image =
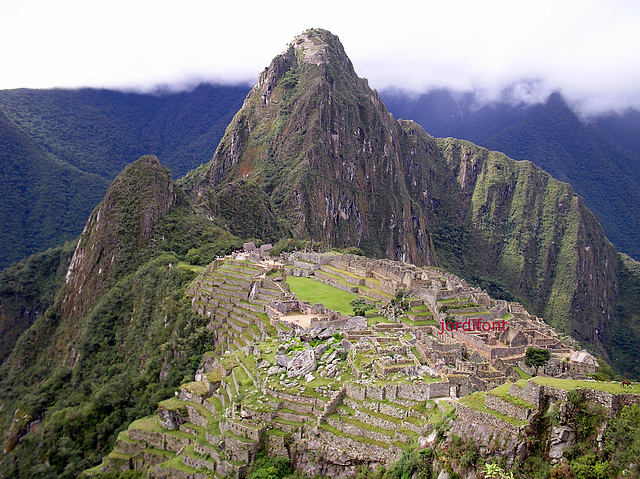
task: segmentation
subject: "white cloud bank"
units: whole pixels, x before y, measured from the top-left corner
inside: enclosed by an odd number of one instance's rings
[[[158,84],[182,84],[199,80],[253,83],[258,74],[294,36],[310,27],[327,28],[340,37],[359,75],[367,77],[371,86],[380,89],[394,87],[421,92],[438,86],[460,90],[481,89],[489,99],[510,84],[535,79],[536,90],[527,92],[531,99],[557,89],[584,110],[640,108],[640,2],[634,0],[478,0],[355,2],[328,0],[321,2],[260,1],[230,2],[195,0],[175,2],[139,0],[100,2],[81,1],[7,0],[0,18],[0,38],[3,48],[0,88],[100,87],[149,89]]]

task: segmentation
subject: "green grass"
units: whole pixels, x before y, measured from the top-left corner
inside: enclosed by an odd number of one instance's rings
[[[509,394],[511,383],[506,383],[502,385],[495,388],[487,393],[492,395],[503,399],[519,407],[530,409],[535,409],[534,405],[524,400]]]
[[[204,396],[208,394],[208,390],[206,385],[200,381],[195,381],[189,383],[183,384],[181,387],[199,396]]]
[[[519,367],[518,366],[514,366],[513,369],[519,374],[520,378],[525,380],[531,378],[532,376],[524,371]]]
[[[499,412],[485,407],[484,403],[486,392],[477,392],[462,398],[459,403],[467,406],[472,409],[492,415],[506,422],[517,426],[521,426],[527,424],[527,422],[514,419]]]
[[[172,411],[177,411],[177,410],[181,411],[186,415],[186,402],[180,400],[174,397],[166,400],[159,403],[158,406],[164,409]]]
[[[288,276],[287,279],[291,291],[295,292],[297,298],[304,302],[308,302],[312,304],[321,303],[329,309],[347,315],[353,314],[353,309],[349,303],[358,298],[356,295],[308,278]]]
[[[195,273],[199,273],[206,267],[197,265],[192,265],[187,262],[183,261],[179,261],[177,265],[178,268],[184,269],[195,272]]]
[[[587,381],[583,380],[575,380],[540,377],[536,377],[531,380],[540,385],[544,385],[566,390],[570,390],[578,388],[586,388],[603,391],[613,394],[631,393],[636,394],[640,394],[640,383],[634,383],[629,387],[623,387],[620,382]]]
[[[388,323],[390,322],[386,317],[382,316],[374,316],[372,317],[368,317],[367,319],[368,327],[370,327],[376,324],[383,323]]]
[[[189,474],[193,474],[197,472],[196,469],[186,465],[182,461],[182,457],[183,456],[179,455],[161,464],[163,466],[168,468],[172,468]]]

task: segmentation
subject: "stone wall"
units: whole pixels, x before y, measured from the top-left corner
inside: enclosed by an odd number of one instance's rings
[[[314,272],[314,277],[322,282],[347,292],[357,294],[359,290],[357,285],[352,286],[346,285],[336,280],[327,274],[319,270]]]
[[[512,434],[517,436],[519,434],[520,428],[517,426],[507,422],[491,414],[475,410],[470,408],[464,404],[458,403],[456,407],[458,421],[469,422],[475,424],[482,424],[489,425],[499,430],[507,431]]]
[[[289,452],[286,446],[286,437],[282,435],[278,434],[271,434],[267,433],[265,437],[265,449],[268,455],[276,457],[289,457]]]
[[[196,458],[183,454],[182,457],[182,461],[184,465],[191,467],[195,469],[201,468],[205,468],[211,471],[216,471],[216,463],[200,458]]]
[[[259,427],[255,425],[245,424],[235,421],[229,420],[223,423],[220,423],[220,428],[222,432],[229,431],[233,433],[238,436],[247,438],[253,441],[260,441],[263,434],[266,426]]]
[[[357,463],[366,463],[375,462],[388,465],[398,460],[402,454],[402,450],[394,445],[390,445],[389,449],[373,444],[369,444],[364,442],[356,441],[350,438],[336,435],[318,427],[317,436],[320,442],[331,445],[331,447],[343,450]]]
[[[433,383],[393,384],[388,384],[383,387],[374,385],[363,386],[353,383],[346,383],[345,388],[346,396],[359,401],[363,401],[366,399],[371,399],[379,401],[385,400],[394,401],[398,399],[404,399],[412,401],[425,401],[432,398],[443,397],[449,396],[449,386],[448,382],[437,382]]]
[[[349,423],[328,417],[327,420],[327,424],[343,432],[352,436],[361,437],[385,443],[389,443],[394,437],[373,430],[365,429]]]
[[[485,406],[488,408],[499,412],[515,419],[523,421],[528,421],[532,415],[536,410],[518,406],[511,402],[488,393],[485,397]]]
[[[229,437],[224,437],[224,448],[225,450],[233,460],[240,461],[244,461],[248,463],[252,462],[260,449],[261,443],[259,442],[245,442]]]
[[[154,448],[162,450],[165,450],[165,439],[164,434],[159,432],[149,431],[137,429],[128,429],[128,437],[134,440],[141,441]]]

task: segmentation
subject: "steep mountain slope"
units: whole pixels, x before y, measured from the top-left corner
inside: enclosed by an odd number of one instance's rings
[[[519,102],[506,91],[504,99],[482,106],[473,93],[453,94],[446,90],[437,90],[415,97],[396,91],[381,92],[388,109],[396,116],[413,119],[423,126],[427,132],[436,136],[462,138],[491,149],[500,151],[517,160],[528,160],[543,168],[556,178],[571,184],[600,222],[609,238],[617,248],[639,259],[640,220],[637,214],[640,204],[640,158],[637,147],[640,130],[639,113],[632,110],[621,115],[602,115],[587,121],[579,119],[559,94],[552,94],[544,103],[531,105]]]
[[[158,401],[171,395],[185,374],[192,374],[203,350],[211,345],[213,333],[205,328],[206,320],[192,313],[185,289],[194,277],[198,267],[179,263],[186,256],[202,256],[205,263],[242,246],[243,241],[207,220],[195,215],[186,196],[171,180],[168,169],[161,167],[156,157],[144,156],[127,167],[113,182],[103,200],[91,215],[70,262],[67,248],[62,272],[52,266],[39,284],[41,289],[36,302],[29,295],[34,288],[24,276],[13,266],[0,279],[12,274],[11,301],[0,295],[2,312],[11,312],[22,305],[32,308],[33,325],[21,335],[10,355],[0,367],[0,425],[3,456],[0,460],[0,477],[76,477],[79,472],[98,461],[114,439],[114,433],[125,424],[154,410]],[[25,266],[34,273],[57,259],[52,252],[34,257]],[[55,302],[43,313],[56,290]],[[24,297],[15,295],[24,290]]]
[[[529,159],[558,179],[569,182],[584,199],[607,233],[608,238],[622,251],[636,257],[640,257],[638,242],[640,235],[640,189],[637,184],[640,179],[640,158],[632,156],[580,121],[558,94],[554,94],[542,105],[533,106],[521,123],[505,129],[485,141],[483,146],[501,151],[515,159]]]
[[[273,208],[296,235],[325,241],[335,246],[358,245],[368,254],[445,267],[497,290],[505,286],[532,310],[562,330],[573,333],[603,355],[618,298],[617,254],[595,219],[569,185],[557,181],[530,162],[519,162],[460,140],[435,140],[414,122],[394,120],[367,82],[357,77],[337,37],[323,30],[310,30],[296,39],[262,74],[232,122],[208,166],[197,170],[185,181],[194,202],[209,213],[219,190],[240,180],[251,180],[269,196],[269,208]]]
[[[199,169],[188,181],[191,194],[197,204],[206,209],[222,186],[244,178],[255,182],[269,197],[272,206],[296,235],[341,246],[358,244],[377,256],[403,257],[410,261],[432,262],[433,249],[424,228],[434,213],[414,204],[406,188],[403,147],[406,135],[385,109],[377,93],[368,88],[366,81],[358,78],[338,39],[327,32],[314,31],[299,38],[263,72],[227,131],[207,170]],[[441,169],[432,161],[420,167],[430,169],[430,174],[439,175]]]
[[[57,160],[47,153],[27,134],[0,112],[0,189],[2,193],[0,201],[0,269],[36,251],[42,251],[76,237],[87,216],[102,196],[109,182],[96,175],[85,173],[70,165]]]
[[[74,250],[74,244],[70,242],[64,246],[57,247],[29,257],[15,263],[0,274],[0,365],[10,353],[20,335],[40,316],[54,303],[55,295],[64,279],[68,266]]]

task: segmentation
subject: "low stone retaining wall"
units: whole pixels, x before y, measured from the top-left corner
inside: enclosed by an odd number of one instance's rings
[[[324,283],[342,290],[351,293],[358,294],[358,286],[349,286],[342,283],[338,281],[322,271],[319,270],[314,273],[314,275],[317,279]]]
[[[158,432],[141,430],[139,429],[128,429],[128,437],[134,440],[141,441],[151,447],[158,449],[165,450],[165,434]]]
[[[362,463],[377,462],[388,465],[398,460],[402,454],[402,450],[392,445],[387,449],[377,445],[356,441],[350,438],[336,435],[319,427],[317,433],[320,441],[326,444],[331,444],[340,449],[346,451],[349,456]]]
[[[137,454],[140,451],[146,448],[146,444],[142,442],[138,441],[127,441],[120,439],[118,439],[114,447],[114,451],[119,452],[126,454],[133,455]]]
[[[277,434],[267,434],[265,437],[265,448],[268,455],[276,457],[280,456],[284,457],[288,457],[289,453],[286,446],[285,436]]]
[[[265,429],[265,426],[260,427],[252,426],[233,421],[229,421],[220,424],[220,428],[222,432],[226,431],[230,431],[237,436],[244,437],[253,441],[260,441],[262,435]]]
[[[528,421],[536,410],[519,406],[509,401],[494,395],[487,393],[485,397],[485,405],[486,407],[504,414],[517,420]]]
[[[520,433],[520,427],[505,421],[491,414],[478,411],[458,402],[456,408],[458,421],[463,421],[475,424],[487,424],[500,430],[506,431],[516,436]]]
[[[216,471],[216,463],[207,460],[202,458],[196,458],[183,454],[182,457],[182,461],[184,465],[191,467],[195,469],[201,468],[205,468],[211,471]]]
[[[310,406],[317,409],[323,410],[328,401],[319,398],[315,398],[303,396],[294,395],[280,391],[271,389],[266,389],[265,391],[267,394],[279,399],[293,403],[297,403],[303,405]],[[306,412],[311,412],[310,410]]]
[[[199,454],[205,455],[209,455],[216,463],[220,462],[219,452],[213,447],[208,445],[204,445],[196,442],[194,444],[194,451]]]
[[[349,423],[328,417],[327,420],[327,424],[347,434],[358,437],[362,437],[373,440],[388,443],[393,439],[394,435],[387,435],[376,431],[365,429]]]
[[[250,463],[252,462],[260,449],[260,442],[246,442],[225,436],[224,439],[225,444],[224,445],[225,450],[229,453],[234,460]]]
[[[354,418],[364,423],[383,429],[394,431],[400,427],[399,423],[390,420],[384,419],[374,415],[369,414],[361,409],[355,409]],[[341,411],[344,413],[347,411]]]
[[[198,426],[206,428],[208,426],[208,422],[207,418],[200,413],[196,408],[191,405],[187,404],[186,407],[188,415],[190,422]]]
[[[358,286],[365,285],[365,278],[357,278],[349,275],[342,271],[332,270],[326,266],[322,265],[320,270],[328,274],[332,274],[340,277],[346,282]],[[316,270],[316,275],[318,273]]]

